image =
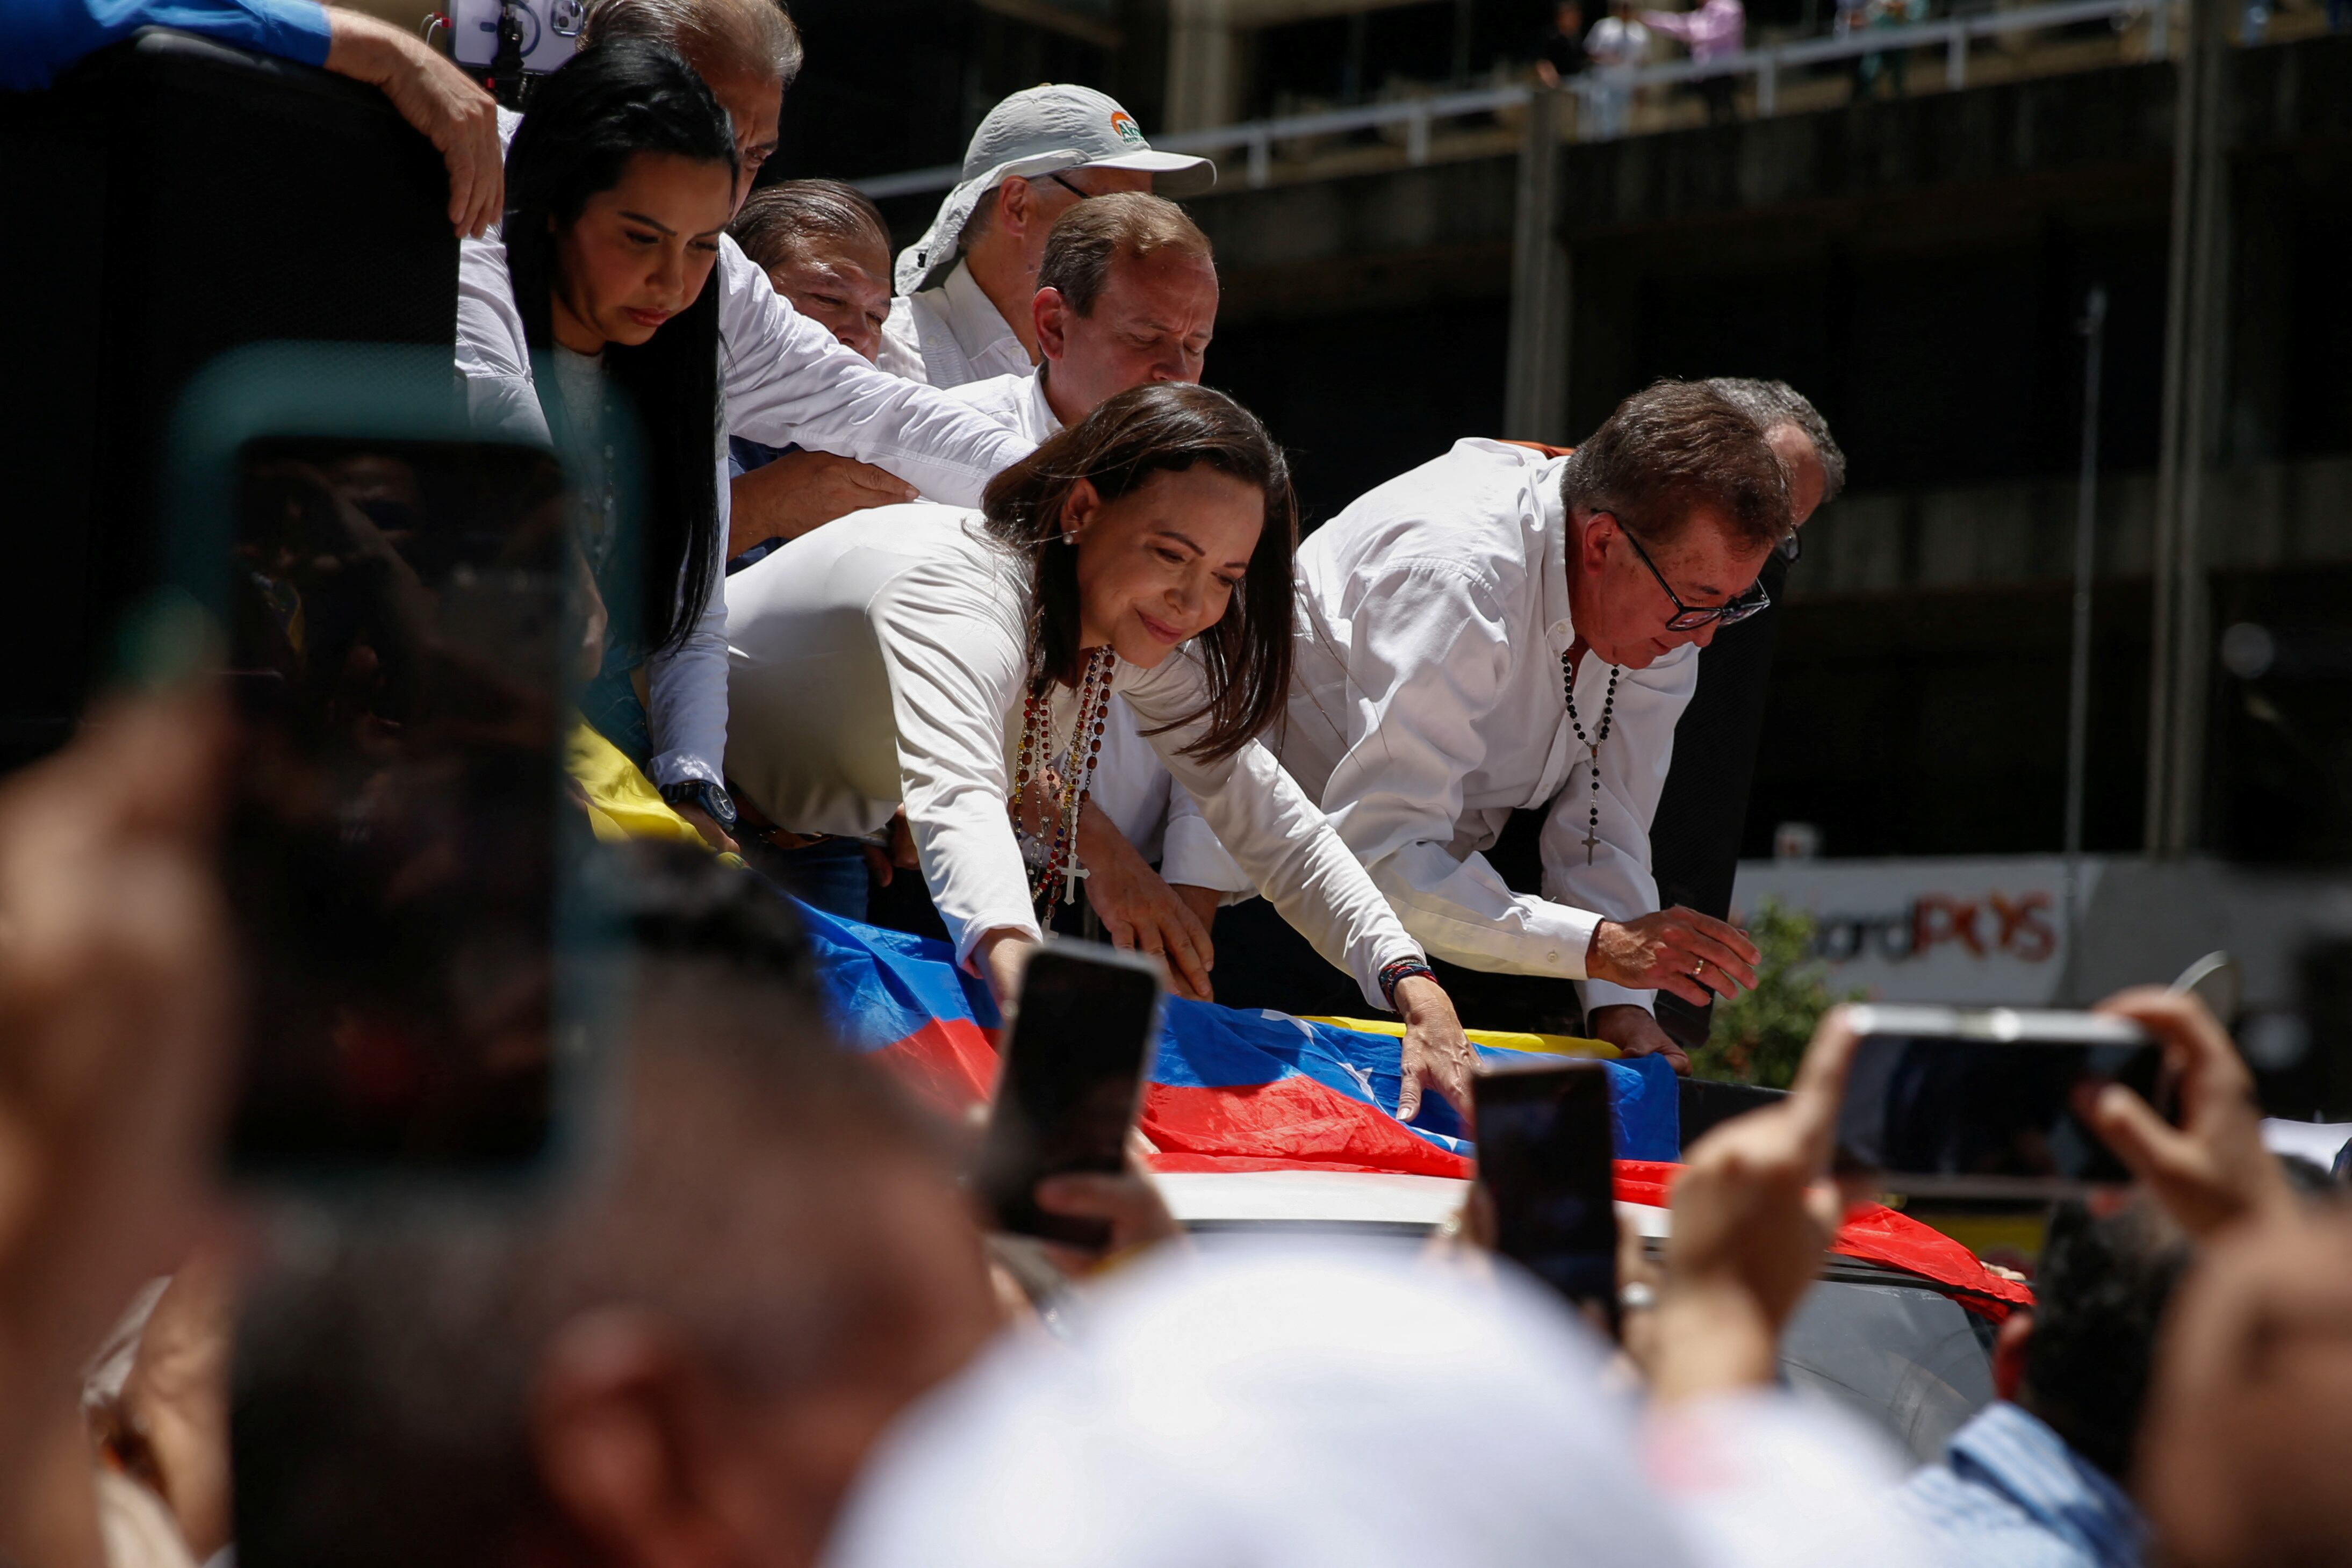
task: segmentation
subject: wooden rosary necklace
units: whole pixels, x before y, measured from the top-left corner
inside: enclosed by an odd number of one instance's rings
[[[1031,689],[1024,701],[1014,782],[1009,807],[1016,833],[1022,832],[1023,805],[1034,784],[1044,793],[1050,834],[1042,863],[1032,870],[1032,904],[1076,903],[1078,879],[1087,874],[1076,856],[1075,842],[1080,813],[1087,800],[1102,746],[1117,658],[1112,647],[1103,647],[1089,651],[1078,684],[1077,708],[1065,773],[1057,774],[1052,765],[1051,683]]]
[[[1587,850],[1588,866],[1593,863],[1595,850],[1601,842],[1598,832],[1601,747],[1610,734],[1613,720],[1613,699],[1622,669],[1612,664],[1602,713],[1592,735],[1589,738],[1580,721],[1574,697],[1576,647],[1560,655],[1568,714],[1578,742],[1587,746],[1591,761],[1591,794],[1587,834],[1582,842]]]

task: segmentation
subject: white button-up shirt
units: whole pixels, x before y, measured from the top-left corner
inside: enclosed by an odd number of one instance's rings
[[[1148,741],[1125,698],[1112,698],[1091,798],[1146,860],[1159,863],[1163,881],[1212,888],[1223,893],[1247,893],[1253,886],[1218,842],[1186,789],[1176,784]],[[956,387],[948,395],[968,403],[1038,446],[1064,428],[1045,396],[1043,369],[993,377]]]
[[[1562,460],[1499,442],[1465,438],[1445,455],[1367,493],[1311,535],[1298,555],[1300,606],[1288,723],[1278,742],[1285,765],[1326,811],[1411,931],[1432,953],[1474,969],[1581,979],[1586,1007],[1652,1004],[1654,994],[1584,978],[1584,957],[1599,920],[1636,918],[1659,907],[1648,836],[1671,758],[1675,726],[1696,685],[1698,647],[1687,645],[1619,680],[1609,736],[1601,747],[1598,838],[1589,859],[1584,839],[1593,801],[1590,753],[1570,732],[1560,659],[1576,640],[1568,598]],[[1542,833],[1543,897],[1514,894],[1485,858],[1514,808],[1552,806]],[[1588,651],[1577,672],[1576,700],[1588,736],[1598,729],[1610,667]]]
[[[719,295],[722,429],[774,446],[799,445],[872,462],[943,502],[975,503],[989,479],[1033,449],[1031,443],[941,394],[879,372],[790,306],[730,237],[723,237],[711,279]],[[495,234],[460,241],[457,357],[476,420],[536,439],[548,438],[522,321],[514,301],[503,239]],[[681,644],[648,661],[648,721],[655,752],[649,771],[656,784],[698,778],[717,783],[726,742],[724,581],[715,571],[705,614]],[[722,439],[714,447],[721,558],[731,498]]]
[[[768,819],[794,831],[865,835],[878,830],[903,802],[929,888],[963,962],[990,930],[1037,932],[1027,873],[1008,811],[1028,674],[1025,564],[985,537],[979,513],[919,503],[872,510],[815,529],[730,578],[730,692],[734,716],[727,773]],[[1253,742],[1224,762],[1203,763],[1181,752],[1201,732],[1197,723],[1169,730],[1150,742],[1252,880],[1328,960],[1350,971],[1376,1006],[1381,967],[1421,952],[1330,826],[1260,742]],[[1150,671],[1119,661],[1113,685],[1148,728],[1168,725],[1197,710],[1205,696],[1204,675],[1190,653],[1181,648]],[[1073,694],[1055,689],[1059,727],[1072,723]]]
[[[998,309],[971,277],[966,261],[960,258],[940,285],[893,300],[877,363],[884,372],[946,389],[1009,374],[1028,374],[1034,366],[1029,353]]]

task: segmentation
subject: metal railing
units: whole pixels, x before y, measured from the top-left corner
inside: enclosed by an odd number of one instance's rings
[[[1580,139],[1593,139],[1588,129],[1604,118],[1594,110],[1601,96],[1726,76],[1753,78],[1756,116],[1777,113],[1780,77],[1788,70],[1833,61],[1941,46],[1946,53],[1945,86],[1956,91],[1967,83],[1970,43],[1977,39],[2051,29],[2101,19],[2126,22],[2143,16],[2149,19],[2148,58],[2168,56],[2169,0],[2061,0],[2053,4],[1991,11],[1771,45],[1705,62],[1683,60],[1622,72],[1587,71],[1568,84],[1580,100]],[[1271,181],[1274,148],[1279,142],[1404,126],[1406,162],[1416,166],[1430,160],[1433,128],[1444,122],[1525,108],[1536,89],[1524,84],[1412,98],[1164,135],[1152,143],[1160,150],[1204,154],[1244,148],[1247,184],[1261,187]],[[960,165],[944,165],[854,181],[867,195],[877,199],[949,188],[962,177]]]

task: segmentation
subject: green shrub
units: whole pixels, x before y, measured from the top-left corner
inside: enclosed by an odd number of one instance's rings
[[[1856,990],[1834,996],[1826,984],[1827,964],[1810,956],[1816,926],[1812,916],[1768,898],[1759,902],[1746,928],[1761,952],[1756,988],[1735,998],[1715,1002],[1708,1040],[1692,1058],[1694,1077],[1785,1089],[1790,1085],[1805,1047],[1823,1014],[1837,1002],[1864,1000],[1865,993]]]

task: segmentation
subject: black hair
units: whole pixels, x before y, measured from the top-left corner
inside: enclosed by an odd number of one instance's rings
[[[1290,674],[1297,506],[1286,458],[1255,416],[1227,395],[1193,384],[1159,382],[1119,393],[992,479],[982,496],[987,531],[1000,544],[1027,555],[1033,565],[1027,622],[1037,661],[1030,672],[1034,689],[1077,677],[1080,624],[1076,550],[1061,548],[1066,504],[1078,481],[1088,480],[1106,502],[1129,494],[1158,473],[1204,465],[1255,486],[1265,497],[1263,527],[1242,583],[1223,617],[1192,644],[1206,673],[1209,696],[1202,709],[1177,721],[1172,729],[1205,721],[1205,731],[1184,752],[1210,763],[1230,757],[1273,722],[1286,703]]]
[[[509,153],[505,235],[512,291],[533,353],[552,350],[551,291],[554,279],[555,232],[575,222],[591,197],[617,184],[631,157],[655,152],[726,166],[732,180],[738,163],[729,120],[705,83],[672,48],[638,39],[618,39],[583,51],[541,81]],[[716,449],[719,421],[719,289],[714,273],[692,303],[641,345],[608,344],[602,358],[606,375],[633,410],[644,437],[646,463],[640,506],[643,604],[639,646],[652,653],[682,642],[707,608],[719,551]]]
[[[2160,1320],[2189,1258],[2189,1243],[2152,1205],[2143,1198],[2114,1215],[2095,1216],[2080,1204],[2063,1205],[2053,1213],[2036,1274],[2032,1334],[2028,1342],[2020,1402],[2119,1485],[2128,1480]]]

